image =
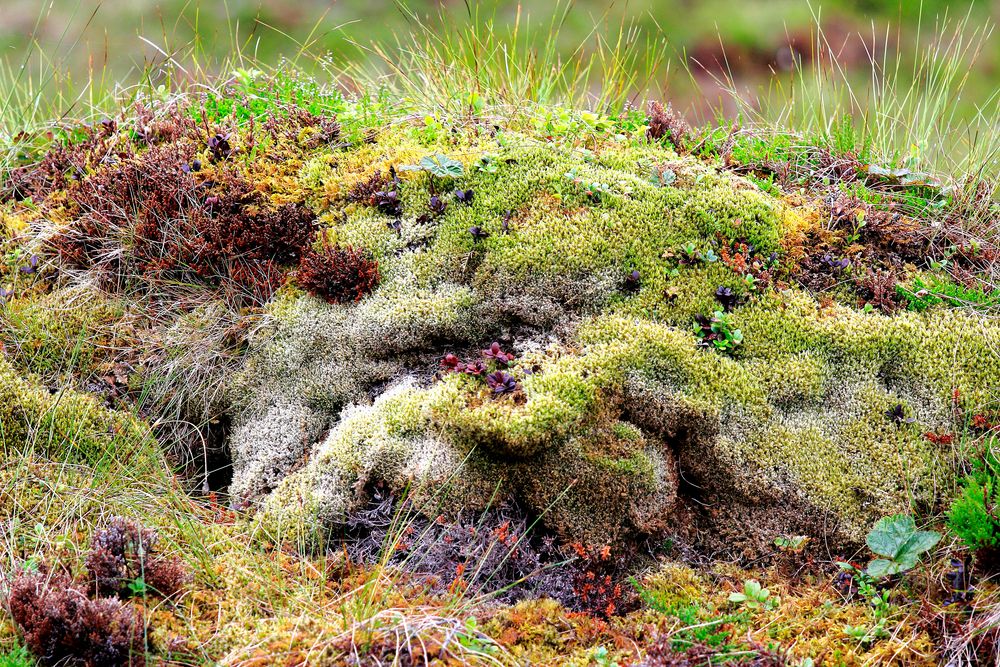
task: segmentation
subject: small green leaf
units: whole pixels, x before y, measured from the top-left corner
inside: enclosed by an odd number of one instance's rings
[[[875,553],[893,560],[898,560],[915,558],[934,547],[942,537],[939,533],[932,531],[917,531],[913,516],[907,515],[897,515],[881,519],[869,534],[866,541],[868,545]]]
[[[435,176],[442,177],[456,177],[460,176],[465,172],[462,163],[438,152],[437,154],[431,156],[427,156],[421,159],[419,166]]]
[[[899,564],[887,559],[876,559],[871,561],[866,569],[866,574],[871,577],[876,578],[880,578],[892,575],[899,572]]]
[[[909,515],[896,515],[880,519],[867,537],[866,542],[870,549],[875,553],[894,560],[916,530],[914,519]]]
[[[150,588],[141,576],[129,582],[128,587],[132,595],[137,596],[143,596],[147,594]]]
[[[916,566],[921,555],[935,546],[941,540],[941,535],[934,531],[918,531],[912,515],[896,515],[881,519],[868,535],[866,542],[873,552],[886,558],[873,560],[867,568],[868,575],[876,578],[904,572]]]
[[[783,550],[800,551],[809,541],[809,536],[797,535],[795,536],[780,536],[774,539],[774,545]]]
[[[897,557],[900,561],[912,559],[915,565],[920,556],[934,547],[941,539],[941,534],[934,531],[916,531],[904,545]]]

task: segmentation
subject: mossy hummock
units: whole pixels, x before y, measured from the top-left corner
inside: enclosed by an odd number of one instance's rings
[[[847,230],[832,229],[823,204],[739,177],[710,155],[680,155],[674,143],[652,139],[632,114],[596,124],[573,121],[553,136],[532,113],[505,124],[404,121],[382,128],[367,126],[356,102],[337,101],[338,120],[292,109],[278,120],[216,97],[163,110],[138,139],[109,126],[80,146],[87,168],[76,181],[36,183],[34,209],[9,201],[3,212],[8,244],[39,227],[56,272],[9,299],[3,331],[11,363],[57,382],[65,358],[93,367],[125,325],[149,325],[148,341],[169,341],[172,367],[194,383],[173,392],[205,407],[192,424],[226,423],[234,473],[230,489],[241,506],[262,505],[261,520],[319,534],[346,521],[376,482],[442,506],[482,508],[510,496],[565,541],[601,545],[675,533],[750,552],[766,547],[776,535],[827,532],[844,545],[856,542],[880,515],[936,507],[963,453],[923,435],[955,429],[956,410],[977,411],[994,399],[1000,375],[1000,327],[973,309],[953,309],[944,300],[904,311],[882,294],[887,313],[861,306],[845,277],[865,269],[834,253],[815,258],[810,243],[846,246]],[[145,209],[135,226],[105,201],[131,201],[135,193],[114,191],[117,170],[149,191],[143,195],[170,216]],[[439,364],[447,353],[475,357],[495,340],[514,353],[513,361],[484,360],[481,372],[450,373]],[[204,330],[227,321],[233,331],[204,331],[186,353],[176,334],[192,312],[216,313]],[[10,379],[8,392],[47,424],[59,410]],[[82,317],[76,292],[88,277],[104,293]],[[146,350],[133,358],[159,384],[158,351]],[[121,153],[120,165],[102,164],[90,153],[110,147]],[[196,356],[203,338],[230,349]],[[148,310],[124,307],[127,295],[140,295]],[[910,279],[930,280],[928,271],[909,267]]]

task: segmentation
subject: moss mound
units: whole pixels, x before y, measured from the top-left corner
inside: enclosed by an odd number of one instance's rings
[[[957,413],[985,410],[998,388],[1000,327],[975,309],[905,297],[908,283],[931,280],[913,261],[936,248],[919,219],[887,219],[868,205],[790,195],[738,175],[706,148],[693,155],[682,138],[662,139],[639,113],[606,120],[569,112],[555,132],[541,109],[505,123],[407,121],[380,131],[365,122],[370,108],[310,89],[309,105],[281,98],[281,90],[254,88],[134,112],[66,139],[45,179],[18,170],[4,205],[5,243],[19,249],[3,274],[10,285],[3,338],[11,364],[66,384],[65,366],[95,376],[113,363],[136,371],[114,380],[116,399],[148,392],[200,441],[206,466],[211,449],[233,455],[232,494],[240,506],[261,506],[263,523],[317,535],[345,524],[379,484],[426,499],[430,508],[481,508],[511,498],[565,541],[597,546],[667,536],[754,553],[778,535],[822,533],[848,546],[883,514],[936,508],[962,454],[930,434],[953,430]],[[18,388],[7,410],[35,412],[46,424],[58,424],[64,404]],[[133,335],[131,352],[109,355],[126,331]],[[57,175],[64,164],[78,165],[74,179]],[[85,421],[87,433],[104,427],[104,417]],[[79,289],[96,295],[82,311]],[[938,285],[958,279],[938,269]],[[10,369],[7,394],[19,383]]]
[[[708,131],[698,141],[663,107],[608,118],[559,108],[438,118],[408,114],[382,98],[350,99],[297,79],[266,80],[249,75],[220,92],[150,100],[106,122],[28,139],[23,163],[0,178],[0,443],[0,508],[12,515],[10,545],[73,576],[88,568],[82,546],[110,512],[151,525],[193,572],[186,588],[161,605],[137,594],[126,604],[149,622],[147,650],[167,660],[259,664],[324,662],[433,658],[456,664],[717,661],[754,656],[778,664],[810,655],[833,664],[931,664],[943,641],[900,585],[876,607],[848,583],[839,607],[828,561],[857,548],[876,519],[893,513],[936,516],[954,492],[958,473],[999,422],[1000,335],[992,270],[1000,248],[960,225],[960,208],[927,184],[882,183],[857,171],[843,183],[774,181],[779,166],[752,162],[755,139],[734,153],[729,139]],[[968,562],[936,556],[933,573],[906,574],[942,603],[988,606],[997,592],[972,602],[965,579]],[[731,598],[752,578],[765,579],[776,599],[755,607]],[[11,643],[13,621],[0,619],[0,649]],[[753,571],[718,564],[721,558],[753,562]],[[821,167],[835,155],[817,146]]]
[[[38,378],[18,372],[5,359],[0,359],[0,441],[5,454],[12,457],[16,454],[31,451],[54,460],[131,470],[136,475],[162,470],[160,454],[147,426],[127,412],[106,409],[93,396],[73,391],[54,391],[40,384]]]

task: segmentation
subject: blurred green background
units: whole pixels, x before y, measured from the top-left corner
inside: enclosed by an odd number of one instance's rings
[[[427,24],[444,31],[461,31],[471,21],[493,16],[500,31],[513,29],[520,3],[501,1],[361,0],[46,0],[2,0],[0,12],[0,50],[9,67],[27,59],[36,73],[50,68],[84,82],[91,72],[104,76],[104,82],[132,82],[147,62],[163,61],[165,53],[189,54],[197,48],[203,61],[221,61],[238,46],[271,65],[299,50],[295,43],[308,44],[311,54],[330,53],[334,61],[370,57],[361,47],[374,41],[404,48],[415,22],[399,4]],[[795,51],[808,61],[817,18],[837,59],[865,80],[871,51],[898,50],[905,59],[924,42],[917,36],[932,33],[947,15],[953,25],[966,19],[969,30],[1000,18],[1000,0],[893,0],[636,0],[632,1],[576,0],[559,32],[559,48],[567,53],[624,25],[633,25],[651,38],[664,40],[669,58],[647,84],[697,120],[704,120],[725,97],[718,80],[729,80],[752,94],[789,74]],[[972,114],[1000,88],[1000,39],[991,34],[975,62],[963,102],[963,113]],[[534,1],[521,8],[543,35],[559,5]]]

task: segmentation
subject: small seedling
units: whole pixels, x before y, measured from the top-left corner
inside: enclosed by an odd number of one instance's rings
[[[581,189],[584,194],[593,200],[598,200],[605,195],[610,194],[611,190],[609,185],[605,183],[594,181],[588,181],[577,175],[576,170],[571,170],[565,174],[565,178]]]
[[[495,396],[499,396],[513,393],[519,389],[519,385],[513,376],[498,370],[486,376],[486,381],[489,387]]]
[[[797,553],[803,550],[810,540],[808,536],[797,535],[799,536],[780,536],[774,539],[775,546],[782,550]]]
[[[724,311],[729,312],[737,303],[738,299],[738,295],[734,293],[731,288],[723,286],[719,286],[715,293],[715,298],[722,306]]]
[[[660,187],[665,187],[673,184],[676,180],[676,173],[669,169],[663,169],[656,167],[652,167],[650,173],[649,182],[655,186]]]
[[[870,626],[862,624],[855,626],[845,624],[843,628],[845,634],[862,644],[869,645],[880,639],[888,638],[890,634],[885,626],[887,621],[884,619]]]
[[[496,174],[499,170],[499,165],[495,158],[488,155],[482,157],[474,167],[475,170],[482,173]]]
[[[886,417],[892,422],[897,425],[907,424],[911,424],[915,422],[914,418],[906,416],[905,410],[903,404],[896,404],[885,412]]]
[[[459,177],[463,175],[464,169],[462,163],[447,156],[437,152],[436,154],[422,158],[417,165],[405,165],[398,168],[402,171],[427,171],[433,176],[442,178],[451,177]]]
[[[471,616],[465,620],[464,628],[457,633],[457,638],[460,645],[467,650],[474,654],[487,655],[492,655],[498,652],[498,647],[491,639],[480,632],[476,619]]]
[[[877,587],[874,579],[864,571],[857,568],[849,563],[839,562],[838,566],[845,572],[851,575],[857,584],[857,593],[866,601],[872,617],[871,623],[855,625],[846,624],[843,628],[845,634],[868,646],[878,640],[888,638],[890,634],[887,627],[893,609],[886,592]]]
[[[641,273],[637,270],[633,270],[625,277],[625,286],[624,288],[626,292],[633,293],[638,292],[641,286]]]
[[[728,599],[730,602],[752,610],[763,609],[769,611],[776,609],[780,604],[780,598],[777,596],[771,596],[770,591],[762,586],[757,580],[750,579],[745,582],[743,592],[734,592],[730,594]]]
[[[867,536],[866,543],[873,552],[882,557],[871,561],[865,571],[868,576],[876,579],[905,572],[916,566],[921,556],[935,546],[942,537],[939,532],[918,530],[913,517],[909,515],[896,515],[881,519]]]
[[[744,341],[741,330],[734,328],[727,314],[722,311],[715,311],[712,317],[698,314],[693,324],[694,333],[700,340],[701,346],[712,347],[719,352],[730,353]]]
[[[132,597],[145,597],[150,591],[149,586],[141,576],[132,580],[128,584],[128,589]]]
[[[609,650],[604,646],[598,646],[591,651],[590,658],[598,667],[618,667],[618,663],[612,659]]]

